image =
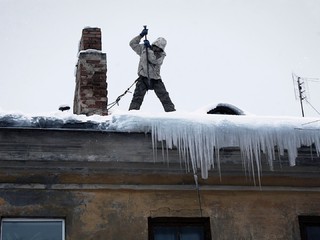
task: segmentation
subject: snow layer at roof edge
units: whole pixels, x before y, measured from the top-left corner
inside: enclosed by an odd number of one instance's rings
[[[196,113],[179,113],[179,112],[155,114],[145,113],[138,111],[132,111],[130,112],[121,112],[106,116],[92,116],[88,117],[80,115],[75,115],[67,113],[51,114],[41,117],[30,117],[19,114],[0,114],[0,118],[5,122],[8,121],[16,127],[21,127],[36,126],[40,127],[44,124],[34,124],[35,121],[50,119],[55,122],[59,120],[63,122],[73,121],[88,122],[96,123],[99,130],[104,131],[133,132],[151,132],[154,146],[159,141],[165,141],[166,147],[171,148],[176,146],[180,154],[185,160],[191,163],[194,173],[199,169],[203,178],[207,178],[209,170],[220,166],[219,153],[219,149],[226,147],[239,147],[243,157],[244,165],[248,170],[253,172],[255,167],[259,175],[261,162],[260,153],[261,151],[267,155],[269,165],[272,169],[276,146],[282,156],[287,149],[291,167],[295,165],[299,147],[304,146],[310,146],[314,143],[318,156],[320,152],[320,120],[313,118],[271,117],[245,116],[217,115],[212,115]]]

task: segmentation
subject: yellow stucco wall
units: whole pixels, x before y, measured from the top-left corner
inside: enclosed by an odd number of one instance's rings
[[[197,191],[168,191],[150,190],[146,191],[138,190],[110,190],[106,189],[96,190],[1,190],[0,207],[0,215],[7,217],[64,217],[66,221],[66,228],[67,240],[111,240],[148,239],[148,217],[200,217],[200,211]],[[211,225],[212,239],[224,239],[228,240],[239,239],[256,239],[260,240],[281,239],[300,239],[300,234],[298,220],[298,215],[320,215],[320,193],[302,192],[282,192],[258,191],[201,191],[201,202],[203,217],[210,217]]]

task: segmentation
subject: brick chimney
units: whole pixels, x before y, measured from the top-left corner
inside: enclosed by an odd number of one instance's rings
[[[100,28],[86,28],[82,30],[82,35],[79,46],[78,60],[76,72],[76,83],[74,99],[73,112],[75,114],[84,114],[88,116],[96,114],[99,115],[107,115],[107,89],[106,74],[107,70],[106,61],[106,53],[101,53],[101,32]]]

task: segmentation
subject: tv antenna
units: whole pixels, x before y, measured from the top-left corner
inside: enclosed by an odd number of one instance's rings
[[[299,98],[302,116],[303,117],[305,116],[304,112],[303,101],[306,101],[320,116],[320,112],[308,101],[307,94],[309,92],[308,89],[308,81],[312,81],[317,82],[320,80],[319,78],[308,78],[297,76],[296,74],[292,73],[293,85],[298,87],[294,87],[296,99]]]

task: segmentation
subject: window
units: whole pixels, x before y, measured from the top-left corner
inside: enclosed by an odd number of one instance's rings
[[[210,222],[210,218],[180,218],[162,217],[157,218],[149,218],[148,220],[149,236],[149,240],[211,240]]]
[[[3,218],[1,221],[1,240],[65,240],[65,224],[63,219],[43,219],[35,218],[37,219],[29,218]]]
[[[301,239],[304,240],[319,240],[320,238],[320,216],[299,216],[299,220]]]

